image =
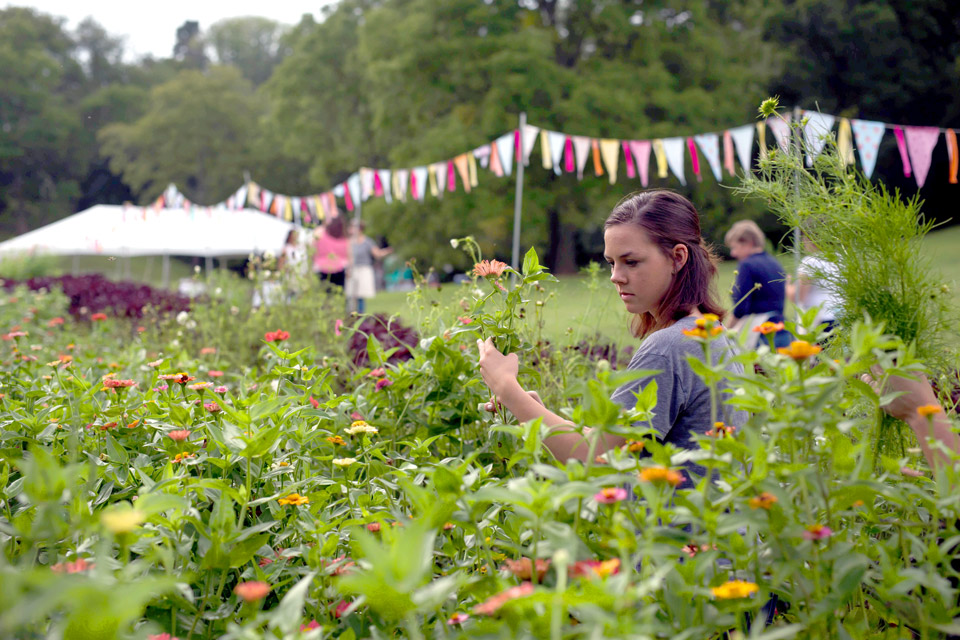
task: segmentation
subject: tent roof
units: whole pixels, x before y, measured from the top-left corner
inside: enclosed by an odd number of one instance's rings
[[[65,255],[110,255],[123,256],[178,255],[221,257],[248,255],[253,252],[280,251],[292,224],[257,211],[196,208],[191,210],[146,208],[114,205],[99,205],[9,240],[0,244],[0,255],[14,253],[43,253]]]

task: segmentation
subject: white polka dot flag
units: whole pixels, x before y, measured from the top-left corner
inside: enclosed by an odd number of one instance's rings
[[[721,167],[719,151],[719,136],[715,133],[710,133],[706,134],[700,134],[693,136],[696,142],[707,161],[718,183],[722,180]]]
[[[871,177],[876,164],[879,146],[885,131],[885,126],[883,122],[852,119],[850,121],[855,143],[861,162],[863,172],[867,178]]]

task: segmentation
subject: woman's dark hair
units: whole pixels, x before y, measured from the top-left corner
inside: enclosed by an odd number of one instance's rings
[[[725,313],[719,302],[715,286],[717,260],[714,253],[701,236],[699,214],[691,202],[682,196],[669,190],[656,189],[629,194],[616,205],[604,224],[604,230],[617,225],[632,224],[640,227],[661,250],[672,259],[672,251],[677,244],[686,245],[689,258],[676,274],[655,313],[636,314],[631,324],[633,335],[643,337],[686,316],[695,308],[702,313],[713,313],[722,319]]]
[[[327,234],[334,238],[344,238],[344,228],[342,216],[338,216],[330,219],[327,223],[325,229]]]
[[[286,237],[285,244],[289,245],[293,243],[298,233],[296,228],[291,228]]]

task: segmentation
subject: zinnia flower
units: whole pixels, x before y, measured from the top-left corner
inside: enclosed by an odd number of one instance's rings
[[[736,428],[735,426],[729,425],[725,425],[723,422],[719,421],[714,423],[714,428],[705,432],[705,435],[712,437],[721,438],[732,435]]]
[[[594,500],[600,503],[607,504],[618,502],[623,500],[628,496],[626,489],[619,487],[608,487],[601,490],[601,491],[594,495]]]
[[[281,498],[277,501],[281,506],[285,506],[289,505],[294,506],[300,506],[309,504],[309,499],[307,496],[303,496],[297,493],[293,493],[285,498]]]
[[[368,373],[368,377],[379,378],[385,376],[385,370],[382,366],[372,370]]]
[[[678,471],[659,466],[654,467],[648,467],[640,471],[638,478],[642,482],[665,482],[675,487],[684,482],[684,476]]]
[[[354,458],[346,457],[348,458],[336,458],[332,460],[332,464],[344,468],[350,466],[358,461]]]
[[[331,444],[338,446],[342,446],[347,444],[342,437],[338,435],[335,436],[329,436],[324,439]]]
[[[233,592],[246,602],[256,602],[266,597],[271,588],[269,584],[261,581],[248,581],[237,584],[234,588]]]
[[[63,325],[65,321],[62,317],[56,317],[52,319],[47,323],[48,328],[49,327],[53,327],[61,325]]]
[[[491,261],[487,260],[483,260],[475,265],[472,272],[479,277],[484,277],[492,275],[499,278],[508,267],[507,263],[495,260]]]
[[[133,380],[124,380],[108,379],[103,381],[104,387],[109,389],[122,388],[127,388],[132,387],[137,385],[137,382]]]
[[[99,321],[103,321],[107,319],[107,315],[104,313],[95,313],[90,316],[91,321],[97,322]]]
[[[214,388],[214,392],[217,393],[223,394],[227,392],[228,390],[226,386],[219,386]]]
[[[221,408],[218,403],[214,402],[210,402],[203,405],[206,410],[211,413],[216,413],[221,411]]]
[[[339,619],[345,614],[347,610],[351,607],[352,603],[345,600],[341,600],[337,605],[333,613],[334,617]]]
[[[538,580],[538,583],[542,581],[551,563],[550,559],[537,559],[535,563],[530,558],[524,557],[517,560],[508,559],[504,560],[504,565],[508,571],[521,580],[531,580],[533,569],[535,564]]]
[[[798,362],[802,362],[808,358],[821,352],[821,347],[805,341],[792,341],[789,347],[782,347],[777,349],[778,353],[788,356]]]
[[[375,385],[375,390],[378,391],[382,390],[384,388],[393,384],[389,378],[385,378],[378,379]]]
[[[299,631],[308,631],[320,628],[321,625],[315,620],[311,620],[308,624],[302,624]]]
[[[183,429],[184,430],[175,430],[168,433],[168,436],[173,440],[179,442],[185,441],[191,435],[191,431]]]
[[[696,327],[692,329],[685,329],[681,331],[686,336],[694,338],[705,339],[709,336],[715,336],[720,334],[724,329],[720,326],[715,326],[710,328]]]
[[[695,544],[689,544],[684,546],[681,550],[691,558],[694,558],[697,554],[711,550],[717,550],[717,545],[712,545],[704,544],[699,546]]]
[[[181,372],[174,374],[165,374],[157,376],[161,380],[172,381],[182,385],[184,385],[191,381],[195,380],[195,377],[190,376],[186,373]]]
[[[778,332],[784,329],[784,322],[777,323],[766,321],[752,328],[752,331],[766,335]]]
[[[179,638],[172,636],[168,633],[165,632],[160,634],[151,634],[147,636],[147,640],[179,640]]]
[[[826,539],[832,535],[832,530],[827,526],[819,524],[807,525],[807,527],[803,534],[804,539],[814,541]]]
[[[280,342],[288,339],[290,336],[289,332],[284,331],[279,329],[273,332],[268,332],[264,334],[264,340],[268,342]]]
[[[209,347],[203,347],[205,348],[201,348],[200,353],[202,355],[215,354],[217,350],[215,349],[217,348]]]
[[[83,558],[79,558],[73,562],[57,563],[51,566],[51,571],[58,573],[64,573],[71,574],[83,572],[94,567],[94,564],[89,562]]]
[[[309,397],[309,402],[314,409],[319,409],[319,401],[318,401],[312,396]]]
[[[336,336],[338,336],[342,335],[341,327],[343,326],[343,322],[340,318],[335,321],[334,328],[334,332]]]
[[[115,534],[122,534],[132,531],[145,521],[145,514],[139,510],[128,508],[115,508],[101,513],[101,522],[108,530]]]
[[[738,599],[748,597],[752,595],[758,591],[758,587],[755,583],[739,580],[733,580],[727,582],[720,586],[711,588],[711,591],[714,597],[721,600],[732,599]]]
[[[637,453],[643,450],[645,445],[644,442],[636,440],[628,440],[624,446],[626,450],[632,453]]]
[[[194,458],[195,454],[191,453],[183,452],[177,454],[172,458],[171,463],[176,464],[181,463],[190,458]]]
[[[344,430],[346,433],[350,435],[364,434],[371,435],[378,433],[378,429],[361,420],[352,423],[350,427]]]
[[[778,498],[774,495],[767,492],[763,492],[757,496],[750,499],[748,503],[752,509],[756,509],[761,508],[767,510],[771,509],[773,504],[778,503]]]
[[[458,316],[458,321],[462,323],[460,324],[467,325],[473,323],[473,319],[469,317],[465,316]]]
[[[147,362],[147,366],[154,368],[158,367],[162,364],[164,360],[162,358],[151,362]]]
[[[188,386],[189,389],[198,391],[208,389],[214,387],[213,383],[209,382],[198,382]]]
[[[374,522],[366,525],[366,529],[371,532],[375,533],[381,531],[381,524],[378,522]]]
[[[224,372],[219,370],[208,370],[207,375],[210,377],[222,377],[224,374]]]
[[[935,404],[929,404],[917,407],[916,411],[919,416],[924,417],[928,417],[940,413],[942,410],[940,406]]]
[[[487,599],[473,608],[473,612],[478,615],[493,615],[508,601],[523,597],[530,595],[534,592],[534,586],[529,582],[525,582],[521,585],[512,587]]]
[[[905,466],[900,469],[901,474],[909,477],[913,477],[917,478],[920,477],[924,477],[924,474],[920,471]]]
[[[447,621],[447,624],[452,626],[455,625],[460,625],[470,618],[470,615],[462,612],[457,612],[450,617]]]

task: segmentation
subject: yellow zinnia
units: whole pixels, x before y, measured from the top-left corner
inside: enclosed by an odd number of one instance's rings
[[[723,600],[744,598],[752,595],[758,591],[758,587],[755,583],[739,580],[733,580],[716,587],[710,589],[715,598]]]
[[[805,341],[792,341],[789,347],[782,347],[777,349],[778,353],[785,355],[799,362],[800,362],[821,352],[821,347]]]
[[[142,511],[135,509],[129,509],[118,508],[106,511],[101,515],[101,521],[108,530],[115,534],[120,534],[127,533],[135,529],[144,522],[146,516]]]
[[[357,462],[356,458],[351,458],[336,458],[332,460],[333,464],[340,467],[347,467]]]
[[[281,506],[291,505],[294,506],[300,506],[309,504],[309,498],[296,493],[293,493],[285,498],[280,498],[278,501]]]

